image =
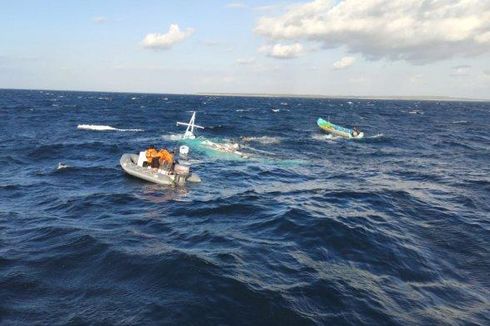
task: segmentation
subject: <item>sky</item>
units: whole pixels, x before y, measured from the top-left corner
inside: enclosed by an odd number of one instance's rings
[[[290,1],[194,1],[78,0],[54,1],[0,0],[0,88],[46,89],[166,93],[253,93],[373,96],[445,96],[490,99],[490,0],[338,0]]]

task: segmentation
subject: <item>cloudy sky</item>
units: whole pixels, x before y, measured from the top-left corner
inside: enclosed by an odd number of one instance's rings
[[[445,96],[490,98],[490,0],[397,0],[235,1],[146,1],[126,0],[48,1],[0,1],[0,88],[18,88],[185,93],[210,92],[315,94],[327,95],[394,96]]]

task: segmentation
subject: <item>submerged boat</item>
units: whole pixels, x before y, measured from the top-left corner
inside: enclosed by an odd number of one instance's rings
[[[197,146],[202,148],[212,150],[221,153],[236,155],[243,158],[248,156],[240,151],[239,152],[240,146],[236,143],[217,143],[202,137],[197,137],[194,133],[194,128],[202,129],[206,129],[203,127],[195,124],[195,119],[196,113],[194,110],[190,120],[188,123],[181,122],[177,122],[177,126],[186,126],[187,128],[182,138],[183,142],[189,145],[193,146],[197,145]]]
[[[247,158],[248,156],[244,153],[240,151],[239,152],[240,146],[238,143],[218,143],[210,141],[210,140],[205,139],[201,141],[200,140],[200,145],[208,149],[223,153],[228,154],[236,155],[243,158]]]
[[[191,171],[189,166],[186,165],[176,164],[173,170],[152,168],[143,166],[141,157],[146,157],[142,154],[146,152],[141,152],[140,155],[134,154],[123,154],[120,160],[120,164],[123,170],[130,175],[144,180],[162,185],[184,185],[188,182],[196,183],[201,182],[200,177]]]
[[[338,136],[349,139],[360,139],[364,137],[364,132],[360,131],[355,128],[351,129],[345,128],[334,124],[321,118],[320,117],[317,121],[318,126],[323,130],[335,136]]]

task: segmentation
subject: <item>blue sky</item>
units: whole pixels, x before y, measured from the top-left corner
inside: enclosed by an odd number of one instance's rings
[[[490,25],[486,18],[490,17],[490,6],[486,0],[451,0],[433,1],[412,0],[274,1],[190,1],[0,1],[0,88],[20,88],[183,93],[216,92],[281,93],[335,95],[438,95],[483,98],[490,98]],[[171,33],[171,24],[178,25]]]

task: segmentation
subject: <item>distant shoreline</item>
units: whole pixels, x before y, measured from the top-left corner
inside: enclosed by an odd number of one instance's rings
[[[284,98],[305,98],[316,99],[314,98],[323,99],[343,99],[366,100],[395,100],[428,101],[469,102],[490,102],[490,99],[459,98],[458,97],[442,96],[353,96],[355,95],[350,96],[336,95],[337,96],[325,95],[292,94],[282,94],[238,93],[206,93],[197,93],[196,95],[210,96],[237,97],[261,97]]]
[[[65,92],[79,92],[128,94],[170,95],[201,96],[239,97],[279,98],[296,98],[319,99],[334,99],[357,100],[391,100],[414,101],[468,102],[490,102],[490,99],[463,98],[446,96],[380,96],[330,95],[304,94],[283,94],[261,93],[231,93],[209,92],[185,93],[144,92],[136,91],[111,91],[89,90],[37,89],[7,88],[0,88],[0,90],[34,91]]]

